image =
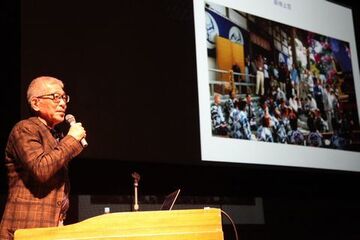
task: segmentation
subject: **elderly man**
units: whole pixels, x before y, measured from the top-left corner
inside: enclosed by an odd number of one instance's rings
[[[5,152],[5,163],[7,170],[9,192],[0,228],[0,240],[13,239],[14,232],[21,228],[48,227],[61,225],[65,217],[69,204],[68,196],[69,192],[69,185],[67,165],[70,160],[79,154],[83,149],[80,141],[87,135],[81,123],[72,124],[66,136],[56,131],[55,126],[64,121],[65,113],[70,98],[64,91],[62,81],[52,77],[45,76],[34,79],[30,84],[27,91],[27,99],[34,116],[16,123],[9,136]]]

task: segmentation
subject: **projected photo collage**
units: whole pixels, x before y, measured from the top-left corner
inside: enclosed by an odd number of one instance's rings
[[[206,46],[207,46],[210,99],[211,132],[213,137],[296,145],[353,151],[359,152],[360,138],[359,118],[352,65],[350,44],[345,41],[270,20],[205,1]],[[283,8],[291,8],[291,5],[284,5]]]

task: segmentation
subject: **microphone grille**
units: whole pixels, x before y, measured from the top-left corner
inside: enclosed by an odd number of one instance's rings
[[[69,123],[71,123],[75,122],[75,118],[72,114],[68,114],[65,116],[65,120]]]

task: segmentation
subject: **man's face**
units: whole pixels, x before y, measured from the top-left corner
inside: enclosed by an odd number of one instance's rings
[[[220,96],[219,95],[215,95],[214,100],[215,104],[219,104],[220,102]]]
[[[252,100],[250,95],[249,94],[246,98],[246,100],[248,104],[251,103],[251,99]]]
[[[48,98],[37,98],[38,115],[41,119],[45,120],[49,127],[53,127],[58,124],[64,121],[65,112],[67,107],[67,106],[66,102],[62,99],[60,99],[60,102],[57,102],[52,99]],[[47,84],[46,87],[46,93],[43,95],[50,94],[55,94],[64,95],[65,93],[61,86],[58,84],[51,83],[53,84]]]

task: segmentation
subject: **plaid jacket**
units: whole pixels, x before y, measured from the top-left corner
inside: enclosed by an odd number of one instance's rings
[[[25,228],[58,226],[59,218],[62,202],[67,196],[69,189],[69,184],[67,168],[68,162],[82,151],[82,146],[77,140],[68,135],[59,141],[56,140],[51,133],[49,128],[36,117],[32,117],[16,124],[10,133],[5,152],[5,163],[7,170],[9,191],[7,201],[1,223],[0,228],[0,240],[12,239],[13,234],[16,229]]]

